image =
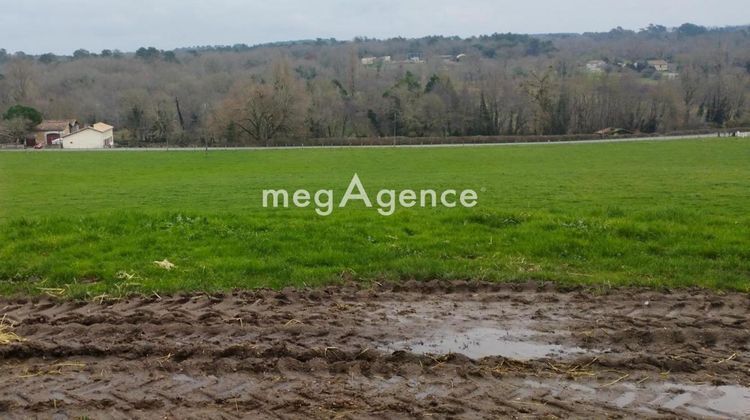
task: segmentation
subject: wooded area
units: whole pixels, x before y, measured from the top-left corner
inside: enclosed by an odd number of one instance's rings
[[[271,145],[284,139],[336,138],[588,134],[610,127],[644,133],[750,125],[747,106],[750,95],[750,31],[749,27],[706,28],[686,23],[676,29],[653,25],[636,32],[618,28],[606,33],[531,35],[499,34],[467,38],[434,36],[417,39],[380,40],[361,38],[346,42],[328,39],[267,44],[257,46],[197,47],[166,51],[144,47],[133,53],[105,50],[99,53],[78,50],[71,56],[12,54],[0,49],[0,112],[20,104],[40,111],[46,119],[76,118],[85,124],[103,121],[115,126],[118,144],[134,146],[165,144],[184,145]],[[15,142],[27,121],[15,114],[1,122],[3,142]],[[669,64],[661,69],[647,61],[658,59]]]

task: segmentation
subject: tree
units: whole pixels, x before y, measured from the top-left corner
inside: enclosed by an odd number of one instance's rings
[[[168,62],[177,63],[179,63],[179,60],[178,60],[174,51],[165,51],[163,54],[163,59]]]
[[[31,107],[20,105],[14,105],[7,110],[3,115],[3,120],[10,120],[14,119],[19,118],[27,120],[32,127],[37,125],[41,123],[43,119],[42,114],[37,110]]]
[[[544,74],[539,75],[535,72],[531,72],[530,77],[521,84],[522,89],[534,105],[535,127],[536,134],[547,134],[553,124],[553,119],[554,97],[552,76],[553,72],[550,67]]]
[[[157,108],[155,117],[149,133],[149,140],[157,142],[168,142],[175,130],[175,117],[168,107],[169,105],[161,103]]]
[[[142,47],[137,50],[135,55],[137,58],[149,61],[159,58],[162,52],[153,47],[144,48],[146,47]]]
[[[44,64],[49,64],[54,62],[57,61],[57,57],[55,54],[51,53],[46,53],[39,56],[38,61]]]
[[[144,113],[143,109],[137,105],[133,105],[129,111],[126,116],[125,125],[131,132],[133,139],[139,141],[144,141],[146,136],[145,120]]]
[[[7,143],[17,143],[23,140],[24,136],[28,133],[31,125],[29,121],[22,117],[18,117],[0,122],[0,141]]]
[[[636,33],[622,29],[607,33],[533,36],[514,34],[497,34],[467,38],[434,36],[415,39],[395,38],[387,40],[361,38],[355,43],[324,39],[247,47],[243,45],[206,47],[196,46],[166,52],[147,46],[134,53],[104,50],[96,56],[104,58],[73,60],[46,54],[36,57],[21,53],[0,52],[0,115],[13,104],[34,105],[45,115],[111,121],[118,126],[121,137],[137,143],[166,140],[200,144],[208,137],[243,144],[271,144],[281,138],[377,136],[458,136],[482,134],[523,135],[535,133],[591,133],[609,127],[637,130],[678,130],[723,125],[730,127],[750,124],[750,53],[747,47],[750,32],[742,28],[708,29],[686,25],[679,32],[654,23]],[[666,76],[645,65],[644,58],[667,57],[679,74]],[[608,71],[596,75],[586,71],[585,63],[594,58],[609,62]],[[386,57],[376,66],[362,65],[361,56]],[[420,64],[402,62],[411,53],[419,53],[426,61]],[[260,130],[251,129],[250,120],[266,119]],[[79,51],[77,57],[86,58],[86,51]],[[284,53],[285,59],[269,58]],[[179,98],[179,114],[174,99]],[[251,118],[254,109],[261,113]]]
[[[647,28],[641,29],[639,33],[647,35],[653,37],[660,37],[665,35],[669,32],[665,26],[651,23]]]
[[[684,36],[695,36],[703,34],[709,31],[705,27],[690,23],[685,23],[677,28],[677,34]]]
[[[75,51],[74,50],[73,57],[75,59],[82,59],[91,57],[91,53],[87,50],[83,49],[79,49]]]
[[[699,73],[690,67],[683,69],[680,78],[680,86],[682,94],[682,100],[684,108],[683,122],[682,123],[684,127],[688,127],[690,123],[690,116],[702,82],[699,77]]]
[[[311,105],[308,111],[307,123],[310,136],[318,138],[345,136],[349,116],[346,111],[347,106],[346,102],[350,99],[347,91],[336,80],[332,81],[317,80],[308,83],[308,88],[311,98]]]
[[[487,104],[483,90],[480,95],[480,102],[477,122],[476,122],[473,134],[482,135],[492,135],[497,134],[495,124],[495,120]]]
[[[0,137],[6,142],[15,142],[22,141],[23,137],[35,126],[42,122],[42,116],[40,112],[33,108],[20,105],[14,105],[7,110],[2,116],[3,120],[0,126]]]
[[[252,80],[241,84],[235,89],[223,105],[222,112],[226,115],[217,117],[225,121],[223,126],[228,127],[232,124],[236,126],[257,144],[270,146],[277,137],[296,137],[304,127],[304,115],[308,98],[299,83],[291,73],[288,62],[284,59],[278,59],[273,66],[272,83]]]
[[[9,86],[9,91],[10,97],[13,102],[25,102],[33,95],[34,85],[34,73],[32,63],[29,59],[23,58],[13,58],[6,66],[6,79]]]

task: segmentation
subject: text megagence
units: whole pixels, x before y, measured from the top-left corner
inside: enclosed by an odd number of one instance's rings
[[[447,189],[439,192],[432,189],[413,190],[409,189],[398,191],[391,189],[381,189],[374,197],[374,202],[378,206],[377,212],[385,217],[394,214],[398,206],[405,208],[419,207],[424,208],[442,206],[448,208],[462,207],[471,208],[478,204],[478,195],[475,190],[467,189],[459,191],[455,189]],[[305,189],[299,189],[291,193],[285,189],[263,189],[262,194],[262,204],[264,208],[288,208],[292,206],[299,208],[315,207],[315,212],[321,216],[331,215],[335,207],[334,191],[330,189],[322,189],[313,193]],[[373,208],[373,201],[358,176],[355,172],[337,207],[344,208],[350,203],[359,201],[367,208]]]

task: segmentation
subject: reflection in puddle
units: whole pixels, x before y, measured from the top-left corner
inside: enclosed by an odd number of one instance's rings
[[[719,386],[701,385],[663,384],[655,388],[657,397],[651,401],[650,405],[671,409],[682,409],[694,415],[712,417],[732,417],[739,416],[743,417],[750,416],[750,388],[730,385]]]
[[[566,400],[572,398],[604,405],[611,405],[627,411],[657,416],[664,411],[692,416],[715,418],[750,418],[750,388],[734,385],[715,386],[703,384],[694,385],[669,382],[659,382],[639,384],[632,382],[622,382],[613,387],[603,388],[601,383],[589,382],[587,386],[563,380],[526,380],[520,388],[515,392],[514,397],[521,399],[529,399],[541,392],[550,397]]]
[[[418,353],[444,354],[451,353],[459,353],[474,359],[491,356],[500,356],[520,360],[525,360],[586,353],[584,349],[577,347],[542,343],[533,339],[540,336],[539,332],[520,328],[516,329],[503,329],[484,327],[478,327],[461,332],[442,330],[438,330],[423,338],[413,339],[394,343],[387,347],[388,350],[406,350]]]

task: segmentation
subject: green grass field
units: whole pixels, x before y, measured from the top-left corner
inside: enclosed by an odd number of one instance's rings
[[[702,286],[750,291],[750,141],[739,139],[710,139],[684,141],[489,147],[327,149],[195,152],[78,152],[72,153],[18,152],[0,153],[0,293],[56,293],[74,296],[186,290],[217,290],[238,287],[313,285],[351,279],[366,281],[417,279],[549,280],[605,285]],[[360,205],[335,210],[330,217],[317,216],[313,209],[263,209],[260,192],[265,188],[334,189],[339,199],[356,171],[372,197],[380,189],[477,189],[480,204],[472,209],[400,209],[388,218]],[[153,261],[167,259],[177,266],[169,272],[155,265]]]

